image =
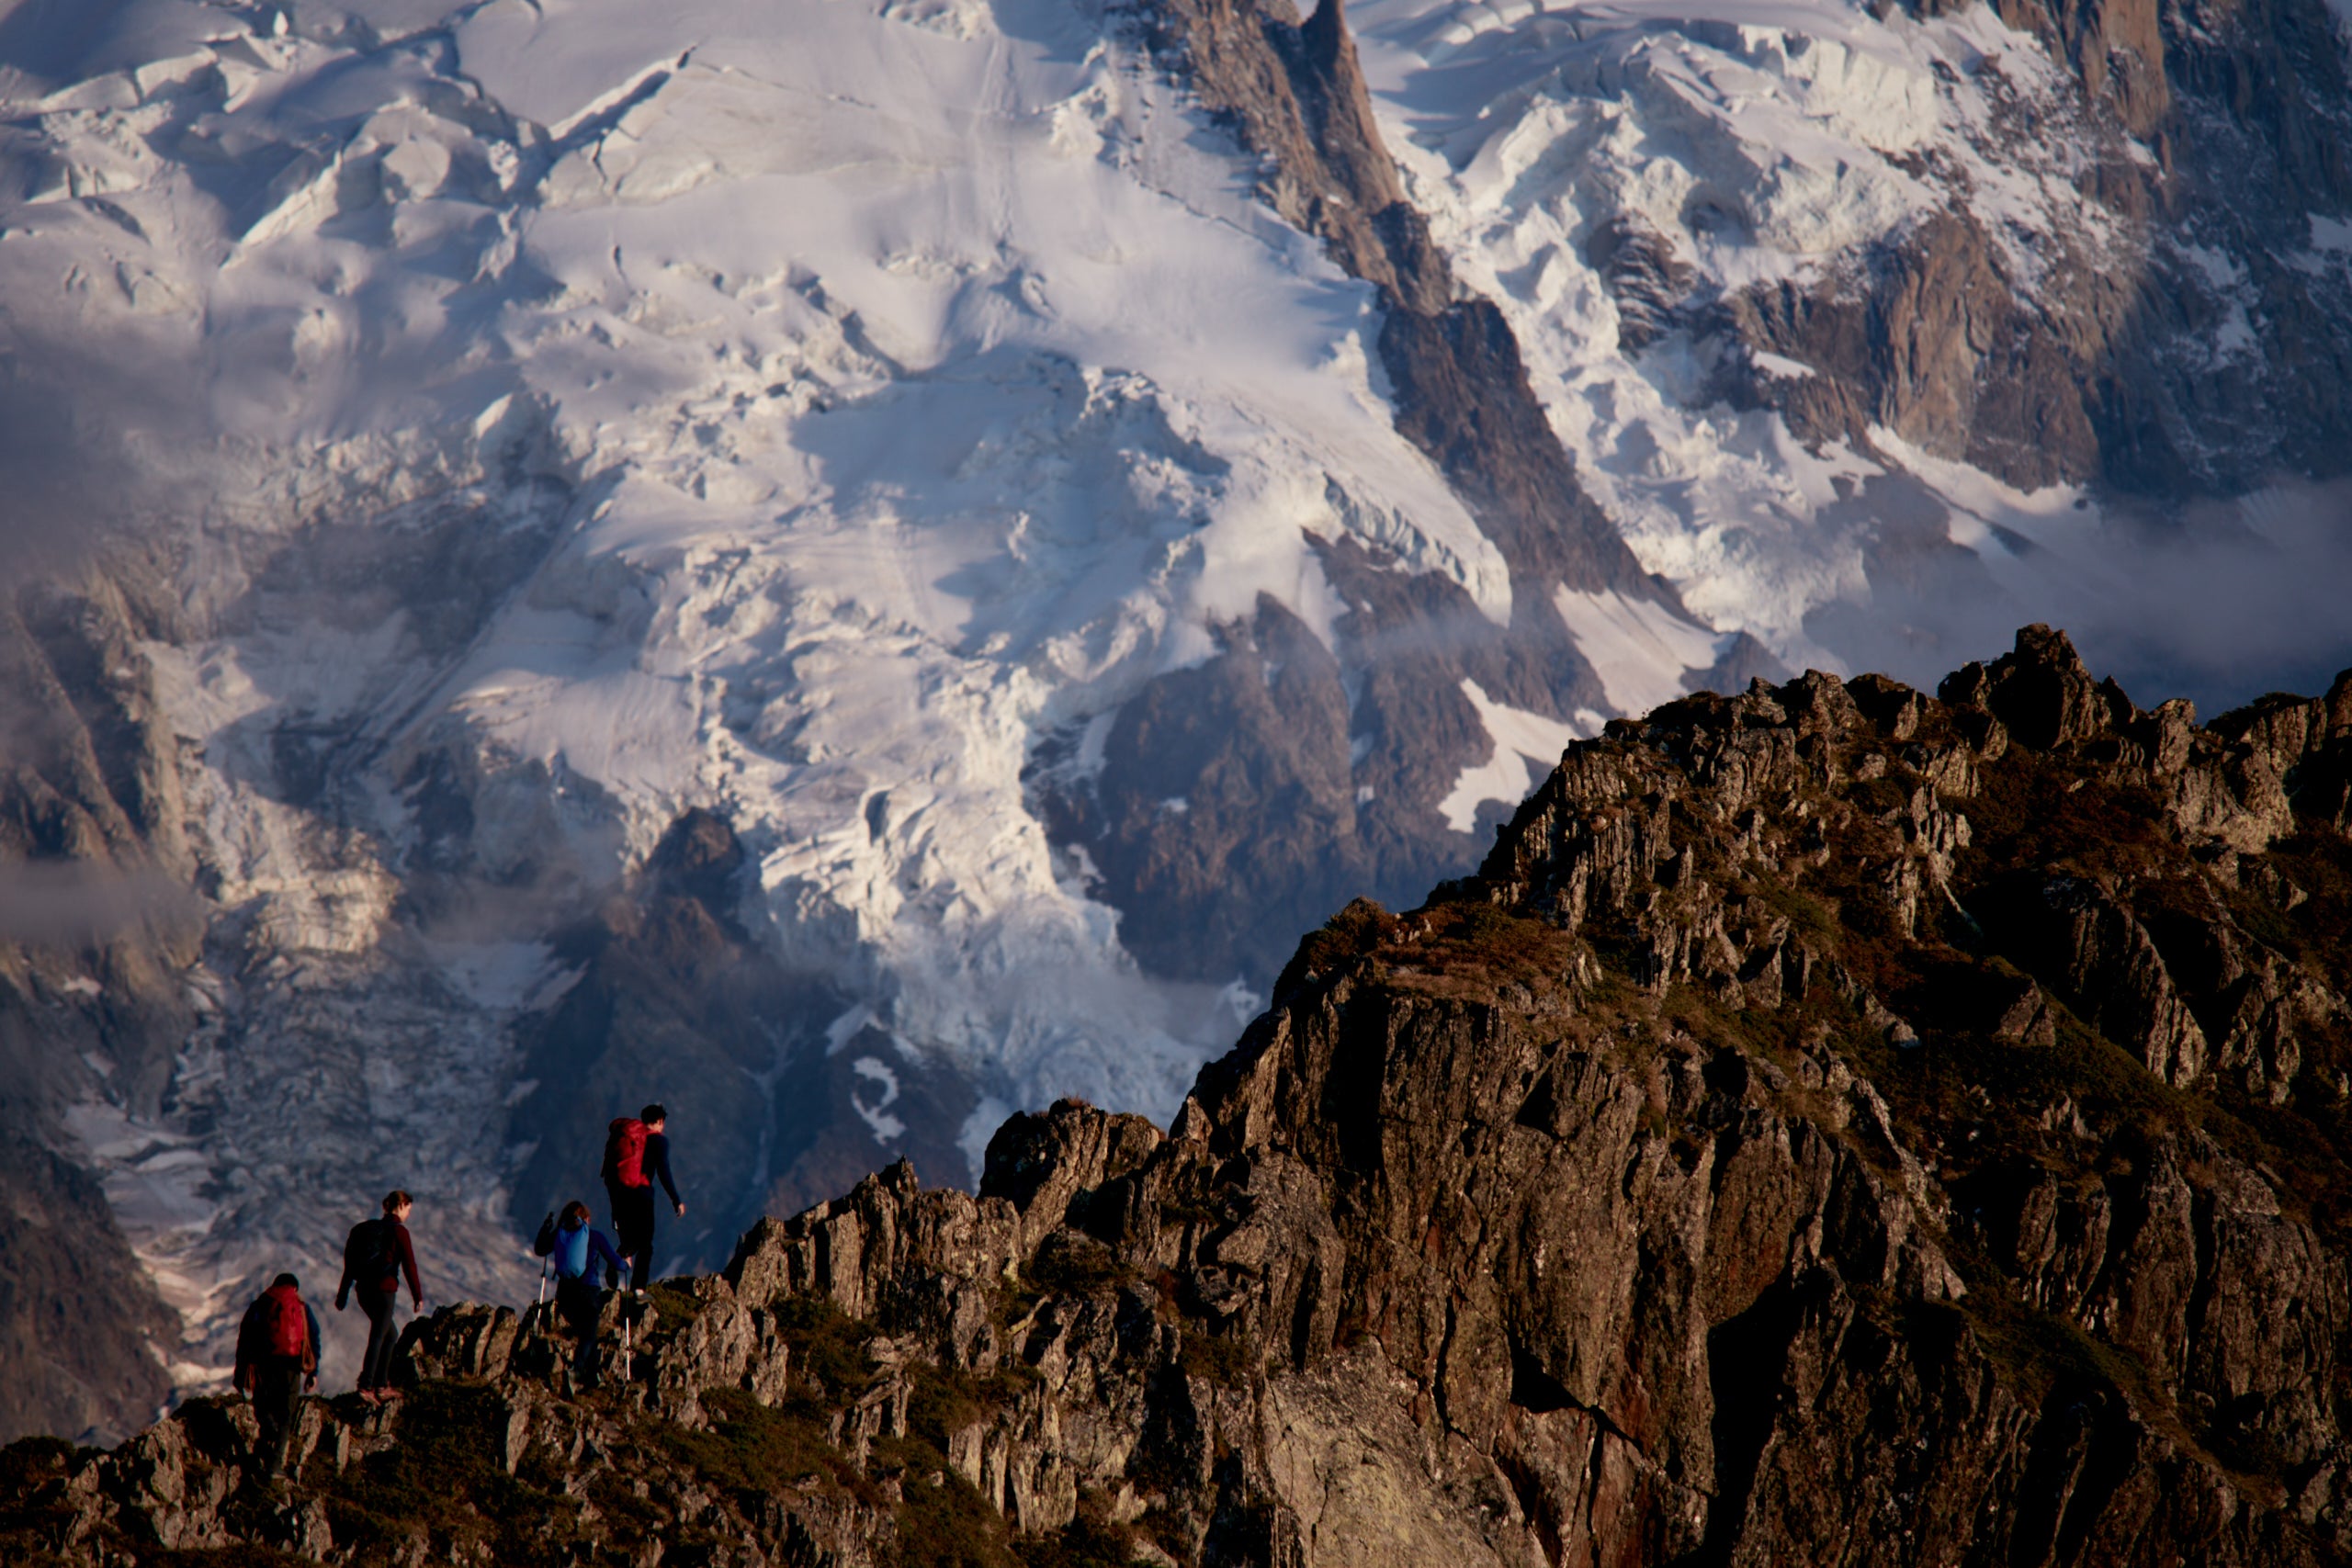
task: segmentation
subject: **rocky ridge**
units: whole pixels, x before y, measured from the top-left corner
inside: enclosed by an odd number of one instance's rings
[[[720,1276],[664,1282],[641,1314],[622,1393],[567,1399],[537,1314],[449,1307],[409,1331],[416,1394],[391,1418],[313,1403],[300,1483],[277,1496],[244,1476],[242,1408],[202,1400],[111,1455],[19,1444],[0,1522],[18,1558],[130,1562],[244,1542],[317,1561],[1752,1563],[2333,1563],[2346,1557],[2340,1351],[2352,1304],[2345,1267],[2347,1006],[2330,982],[2352,924],[2352,672],[2319,700],[2271,698],[2199,728],[2181,703],[2143,711],[2038,626],[1928,695],[1883,679],[1821,676],[1686,700],[1573,748],[1472,877],[1401,917],[1359,902],[1298,947],[1272,1009],[1201,1080],[1170,1131],[1067,1101],[998,1132],[979,1194],[922,1188],[904,1162],[790,1221],[763,1221]]]

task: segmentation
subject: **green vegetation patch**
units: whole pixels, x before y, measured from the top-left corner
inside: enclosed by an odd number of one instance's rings
[[[1414,916],[1419,939],[1382,949],[1383,980],[1393,987],[1431,996],[1491,1002],[1509,987],[1517,987],[1538,997],[1559,991],[1575,969],[1579,947],[1577,940],[1549,922],[1478,900],[1434,904]]]
[[[876,1554],[887,1568],[1022,1568],[1026,1553],[1018,1553],[1008,1525],[984,1497],[948,1464],[944,1452],[921,1437],[879,1439],[873,1445],[872,1462],[876,1474],[897,1478],[901,1499],[896,1510],[896,1537]]]
[[[780,1332],[789,1347],[794,1375],[814,1379],[831,1403],[837,1404],[847,1395],[864,1388],[872,1381],[873,1368],[865,1348],[878,1332],[870,1325],[849,1316],[829,1299],[795,1294],[777,1301],[770,1310]]]
[[[649,1290],[650,1300],[658,1312],[660,1324],[666,1328],[681,1328],[693,1323],[704,1311],[704,1303],[694,1292],[691,1280],[680,1278],[658,1280]]]
[[[1246,1388],[1250,1384],[1253,1367],[1247,1347],[1238,1338],[1217,1337],[1188,1329],[1182,1334],[1178,1360],[1179,1369],[1188,1377],[1199,1377],[1221,1387]]]
[[[554,1478],[509,1476],[503,1469],[506,1405],[498,1393],[486,1385],[429,1380],[413,1390],[400,1414],[397,1441],[338,1475],[325,1451],[313,1452],[304,1475],[325,1497],[330,1529],[339,1546],[356,1547],[359,1562],[389,1562],[419,1536],[459,1552],[488,1551],[501,1564],[567,1563],[580,1537],[578,1504],[563,1493]]]
[[[1132,1272],[1125,1268],[1113,1249],[1094,1237],[1063,1228],[1046,1235],[1023,1270],[1024,1283],[1046,1295],[1085,1296],[1109,1290],[1132,1280]]]
[[[831,1488],[856,1490],[863,1481],[845,1455],[826,1439],[830,1410],[809,1399],[796,1399],[782,1406],[767,1406],[744,1391],[714,1388],[702,1392],[698,1401],[710,1425],[693,1430],[659,1419],[648,1420],[638,1429],[639,1440],[660,1450],[711,1485],[736,1495],[742,1503],[785,1492],[810,1482]]]

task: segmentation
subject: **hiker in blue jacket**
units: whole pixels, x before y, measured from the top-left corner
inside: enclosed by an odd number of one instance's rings
[[[601,1359],[597,1331],[603,1304],[597,1277],[600,1267],[610,1282],[617,1285],[628,1266],[605,1234],[590,1227],[591,1213],[584,1201],[569,1202],[553,1226],[543,1226],[537,1252],[552,1259],[556,1280],[555,1302],[559,1314],[571,1325],[579,1340],[573,1365],[575,1391],[594,1391],[600,1382]]]

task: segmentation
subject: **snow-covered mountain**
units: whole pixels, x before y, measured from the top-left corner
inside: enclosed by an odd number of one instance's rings
[[[527,1294],[513,1232],[591,1181],[602,1119],[653,1097],[673,1105],[694,1219],[670,1240],[689,1255],[899,1150],[956,1177],[1007,1111],[1069,1093],[1162,1116],[1248,1013],[1295,934],[1359,892],[1406,902],[1461,869],[1566,740],[1695,687],[1808,664],[1932,671],[2021,618],[2068,621],[2103,661],[2231,694],[2344,663],[2352,617],[2337,601],[2352,237],[2342,39],[2315,1],[2091,41],[2039,13],[1860,11],[1836,0],[1650,0],[1596,7],[1358,0],[1353,44],[1331,10],[1083,0],[25,0],[0,7],[0,362],[17,706],[9,863],[49,858],[195,894],[178,938],[18,926],[15,1028],[68,1063],[17,1098],[51,1144],[97,1172],[129,1244],[187,1329],[169,1380],[202,1383],[254,1280],[297,1260],[314,1275],[385,1186],[413,1189],[437,1293]],[[2223,114],[2214,60],[2294,62],[2295,101]],[[2245,196],[2227,217],[2199,208],[2234,157]]]
[[[1500,305],[1523,348],[1554,427],[1637,555],[1713,625],[1747,626],[1787,662],[1928,671],[2028,618],[2066,622],[2124,669],[2222,699],[2341,655],[2346,620],[2332,605],[2347,511],[2341,491],[2309,489],[2345,471],[2352,347],[2352,112],[2346,98],[2346,22],[2321,5],[2119,5],[2076,13],[2032,4],[1871,6],[1656,0],[1577,5],[1361,0],[1350,7],[1381,123],[1414,199],[1467,285]]]

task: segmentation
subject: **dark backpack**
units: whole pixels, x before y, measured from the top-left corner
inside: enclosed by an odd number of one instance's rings
[[[556,1215],[550,1211],[543,1220],[533,1242],[532,1249],[535,1256],[544,1259],[553,1252],[556,1244],[558,1232]]]
[[[312,1352],[308,1325],[308,1314],[298,1292],[290,1287],[274,1286],[264,1292],[263,1300],[269,1304],[265,1318],[268,1348],[275,1355],[307,1361]]]
[[[356,1224],[347,1236],[345,1258],[346,1276],[354,1281],[389,1292],[397,1290],[399,1259],[390,1222],[375,1218]]]
[[[649,1187],[650,1181],[643,1170],[642,1160],[648,1134],[645,1122],[636,1117],[618,1117],[610,1123],[604,1164],[605,1179],[609,1183],[627,1188]]]

